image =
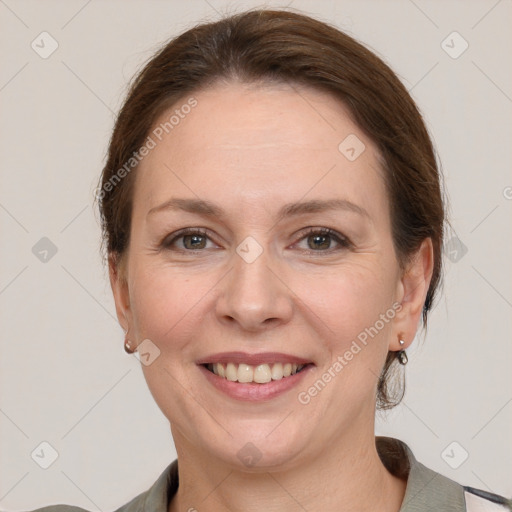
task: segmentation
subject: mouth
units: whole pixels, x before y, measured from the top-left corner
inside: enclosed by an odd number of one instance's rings
[[[277,397],[296,387],[315,366],[313,362],[287,354],[275,353],[269,353],[251,354],[238,352],[209,355],[196,363],[204,376],[213,387],[232,398],[239,400],[254,401],[267,401]]]
[[[202,365],[210,372],[228,381],[248,384],[252,383],[263,384],[288,378],[302,371],[312,363],[305,364],[285,363],[278,362],[269,364],[267,363],[256,365],[245,363],[228,362],[230,363],[207,363]]]

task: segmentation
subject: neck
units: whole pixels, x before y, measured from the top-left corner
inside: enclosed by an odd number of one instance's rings
[[[218,459],[213,459],[204,455],[179,434],[174,436],[178,454],[179,488],[169,507],[169,512],[181,512],[191,510],[207,510],[211,512],[239,511],[254,512],[263,510],[284,512],[302,510],[337,510],[347,512],[363,512],[377,510],[384,512],[398,512],[405,493],[406,482],[390,474],[382,463],[377,451],[373,431],[369,436],[360,434],[334,446],[327,442],[323,452],[287,470],[271,470],[259,473],[242,471]]]

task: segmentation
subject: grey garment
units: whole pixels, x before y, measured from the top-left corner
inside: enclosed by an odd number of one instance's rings
[[[378,451],[384,464],[392,474],[407,479],[406,492],[399,512],[420,512],[435,511],[458,512],[466,511],[463,486],[440,474],[431,470],[417,461],[409,447],[404,443],[398,440],[390,438],[380,438],[376,438]]]
[[[399,512],[466,512],[466,492],[469,488],[465,487],[446,477],[428,468],[416,460],[412,452],[406,444],[396,439],[387,437],[376,437],[376,444],[379,455],[384,464],[391,473],[407,480],[406,492]],[[114,512],[167,512],[169,504],[178,489],[178,461],[175,460],[164,470],[150,489],[140,494],[128,503],[119,508]],[[510,502],[501,497],[471,488],[473,495],[481,496],[482,501],[492,506],[487,510],[512,510]],[[55,505],[38,509],[30,512],[88,512],[82,508],[65,505]]]

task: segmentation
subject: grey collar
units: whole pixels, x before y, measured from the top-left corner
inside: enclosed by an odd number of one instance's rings
[[[377,449],[383,463],[392,474],[407,479],[406,491],[402,505],[399,512],[420,512],[433,511],[454,512],[466,512],[463,486],[431,470],[417,461],[409,447],[403,442],[397,439],[377,436],[376,441]],[[170,501],[177,491],[178,487],[178,459],[169,464],[149,490],[141,494],[122,507],[115,512],[167,512]]]
[[[466,510],[463,486],[448,478],[428,468],[417,461],[409,447],[403,442],[397,439],[386,437],[376,437],[376,443],[379,454],[384,464],[391,473],[399,477],[407,479],[406,493],[399,512],[424,512],[429,511],[462,512]]]

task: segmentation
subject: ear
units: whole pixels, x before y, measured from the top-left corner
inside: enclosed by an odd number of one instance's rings
[[[118,321],[125,332],[129,332],[131,325],[131,314],[128,285],[126,278],[126,273],[124,269],[124,265],[120,264],[118,256],[116,253],[110,253],[108,257],[109,274],[110,282],[114,298]]]
[[[432,276],[434,263],[434,258],[432,240],[426,237],[417,251],[410,259],[401,276],[398,289],[398,300],[402,306],[397,312],[393,326],[393,337],[388,350],[397,351],[407,348],[412,342],[415,337]],[[399,340],[404,340],[404,345],[399,345]]]

